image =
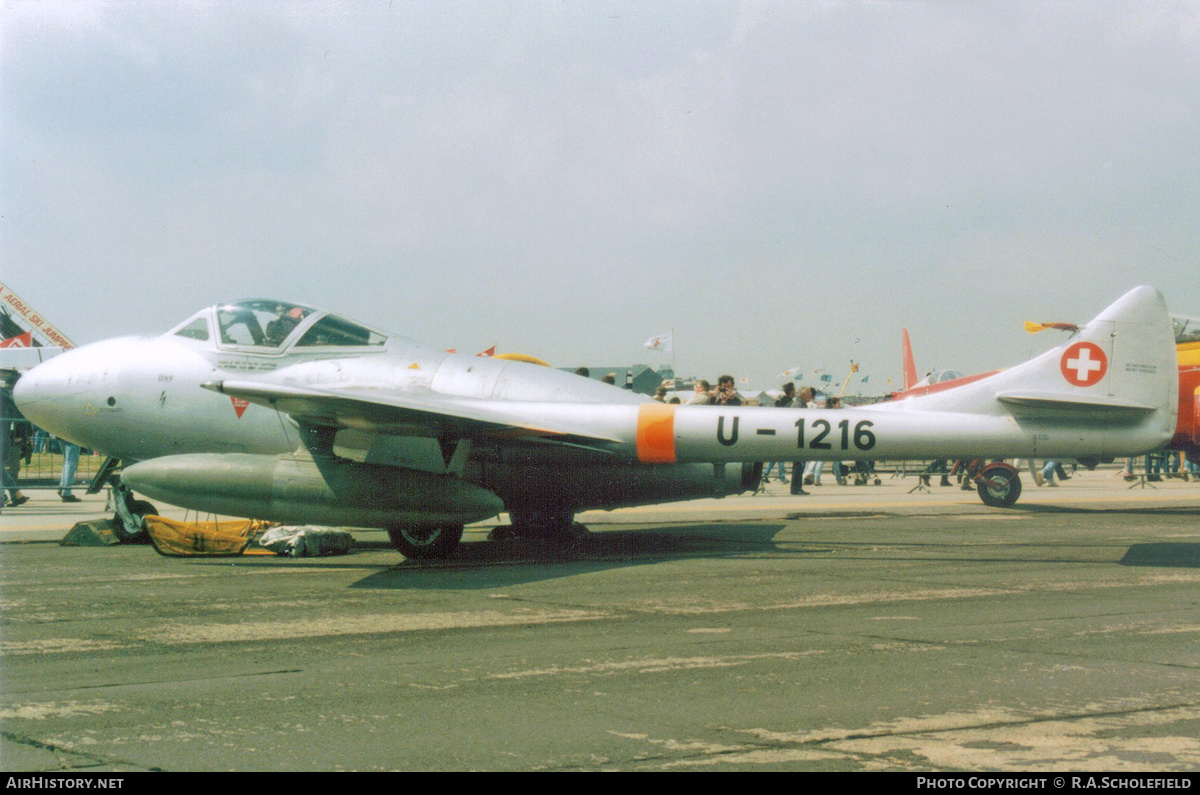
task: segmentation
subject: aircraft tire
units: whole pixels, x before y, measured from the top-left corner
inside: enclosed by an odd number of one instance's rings
[[[463,532],[463,525],[443,525],[432,527],[415,527],[397,526],[386,528],[392,545],[408,559],[442,559],[448,557],[456,548],[461,540]]]
[[[123,543],[146,543],[150,540],[148,531],[144,528],[134,532],[127,530],[119,515],[112,519],[113,535]],[[133,514],[139,517],[144,517],[148,515],[158,515],[158,510],[153,504],[142,500],[132,500],[128,507]]]
[[[1006,508],[1011,507],[1018,501],[1022,491],[1022,486],[1018,472],[1007,465],[994,465],[985,468],[981,474],[978,487],[978,492],[981,499],[985,504],[994,507]]]

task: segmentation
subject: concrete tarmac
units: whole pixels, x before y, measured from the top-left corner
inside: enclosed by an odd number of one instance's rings
[[[764,494],[580,515],[593,533],[575,550],[487,539],[488,525],[471,526],[453,558],[435,564],[404,561],[379,532],[361,532],[352,555],[326,558],[165,559],[146,546],[64,547],[57,544],[74,522],[103,515],[102,499],[65,506],[49,491],[0,516],[0,768],[7,771],[456,770],[1196,771],[1200,762],[1200,482],[1169,481],[1132,489],[1112,469],[1080,473],[1057,489],[1036,488],[1025,474],[1025,493],[1015,509],[991,509],[953,486],[909,493],[916,480],[885,477],[881,486],[810,486],[811,496],[793,497],[775,483]]]

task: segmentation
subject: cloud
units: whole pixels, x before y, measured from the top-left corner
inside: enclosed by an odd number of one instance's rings
[[[696,3],[479,4],[475,3],[36,3],[17,1],[0,8],[0,149],[5,279],[51,318],[79,318],[78,340],[168,327],[202,303],[257,294],[304,300],[426,339],[512,343],[566,365],[636,356],[645,337],[675,326],[680,367],[705,374],[725,370],[771,377],[798,356],[815,363],[855,359],[877,372],[897,368],[899,326],[908,325],[947,367],[987,369],[1027,355],[1019,324],[1026,309],[1084,321],[1133,283],[1154,282],[1177,308],[1200,309],[1194,277],[1200,208],[1200,46],[1196,11],[1188,4]],[[86,313],[89,302],[118,306],[132,286],[146,299],[136,315]],[[874,355],[848,341],[866,336]]]

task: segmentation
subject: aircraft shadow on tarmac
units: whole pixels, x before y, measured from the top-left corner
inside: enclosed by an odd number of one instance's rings
[[[658,563],[673,559],[696,557],[718,558],[764,551],[778,551],[773,539],[786,526],[782,524],[734,524],[673,525],[596,533],[586,536],[574,547],[528,541],[496,541],[463,542],[446,561],[406,561],[369,575],[350,587],[358,589],[485,589],[578,576],[583,574]]]
[[[1145,567],[1200,568],[1200,543],[1183,543],[1166,542],[1137,544],[1131,545],[1119,562],[1122,566]],[[1021,506],[1021,510],[1030,513],[1083,513],[1170,517],[1200,516],[1200,506],[1175,506],[1123,508],[1088,508],[1030,504]]]
[[[1006,510],[1013,513],[1109,514],[1130,515],[1165,516],[1195,516],[1200,517],[1200,506],[1173,506],[1151,507],[1144,506],[1134,507],[1094,507],[1072,506],[1037,504],[1024,504]]]
[[[1168,542],[1162,543],[1135,544],[1130,547],[1120,561],[1120,565],[1139,567],[1157,567],[1200,568],[1200,543],[1179,543]]]
[[[1147,543],[1131,545],[1118,563],[1123,566],[1144,567],[1200,568],[1200,543]],[[1194,516],[1200,517],[1200,506],[1124,507],[1089,508],[1085,507],[1036,504],[1026,504],[1012,510],[1031,514],[1044,513],[1048,514],[1063,513],[1113,514],[1135,516],[1181,517]]]

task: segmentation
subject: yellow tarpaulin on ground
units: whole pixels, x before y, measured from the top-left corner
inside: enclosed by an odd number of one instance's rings
[[[178,557],[217,557],[242,555],[253,540],[255,533],[265,527],[264,522],[243,520],[221,522],[187,523],[152,515],[144,517],[145,526],[156,551],[165,556]]]

